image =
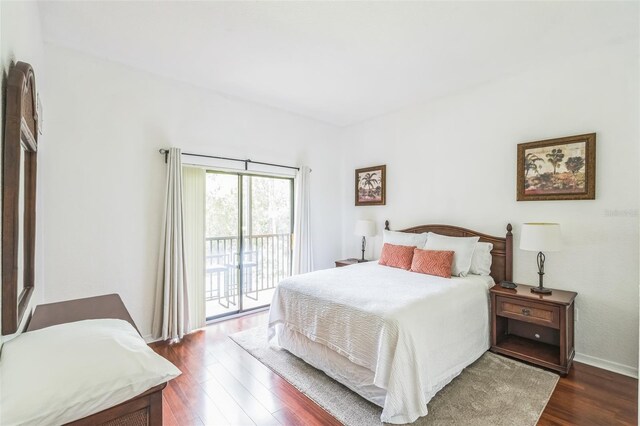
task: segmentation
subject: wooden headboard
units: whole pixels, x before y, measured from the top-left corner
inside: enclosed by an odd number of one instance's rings
[[[511,223],[506,226],[506,237],[499,237],[487,235],[479,232],[459,227],[449,225],[433,224],[422,225],[400,230],[400,232],[416,233],[433,232],[442,235],[457,237],[469,237],[478,236],[480,242],[486,242],[494,244],[491,253],[492,257],[491,276],[497,284],[505,280],[512,281],[513,256],[512,229]],[[388,219],[385,223],[385,229],[390,231]]]

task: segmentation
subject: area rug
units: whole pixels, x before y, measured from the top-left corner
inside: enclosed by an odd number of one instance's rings
[[[427,404],[429,413],[412,424],[417,426],[428,425],[520,425],[535,425],[546,405],[559,379],[558,375],[488,352],[466,369]],[[381,408],[371,403],[285,350],[276,349],[268,345],[266,327],[262,326],[232,334],[230,338],[261,362],[290,383],[347,426],[366,426],[380,424]]]

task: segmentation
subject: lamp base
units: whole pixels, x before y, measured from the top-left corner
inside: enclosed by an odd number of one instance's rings
[[[541,287],[534,287],[530,289],[532,293],[545,294],[552,294],[552,290],[547,288]]]
[[[544,267],[545,257],[543,253],[539,251],[537,261],[538,265],[539,285],[536,287],[531,288],[531,292],[541,294],[551,294],[552,290],[543,287]]]

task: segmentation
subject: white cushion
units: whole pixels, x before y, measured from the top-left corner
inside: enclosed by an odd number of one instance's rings
[[[34,425],[64,424],[87,416],[121,403],[181,374],[175,366],[149,348],[133,327],[126,321],[110,319],[73,322],[24,333],[4,344],[0,360],[1,391],[0,396],[0,424],[5,425],[25,424]]]
[[[491,253],[490,253],[493,248],[493,244],[489,243],[481,242],[477,242],[472,257],[469,273],[477,275],[483,275],[485,276],[490,275],[491,271],[492,259]]]
[[[429,232],[427,236],[427,240],[424,248],[428,250],[441,250],[454,251],[454,255],[452,267],[452,275],[457,276],[466,276],[469,271],[472,257],[475,246],[480,237],[453,237],[445,236]]]
[[[384,230],[383,235],[383,243],[387,243],[397,245],[418,247],[422,248],[427,240],[427,233],[423,233],[419,234],[394,231]]]

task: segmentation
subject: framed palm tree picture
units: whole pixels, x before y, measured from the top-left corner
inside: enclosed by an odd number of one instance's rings
[[[359,169],[355,169],[355,206],[378,205],[386,205],[386,165],[377,166]]]
[[[517,185],[517,201],[540,200],[578,200],[595,199],[596,133],[587,134],[533,142],[518,144]]]

